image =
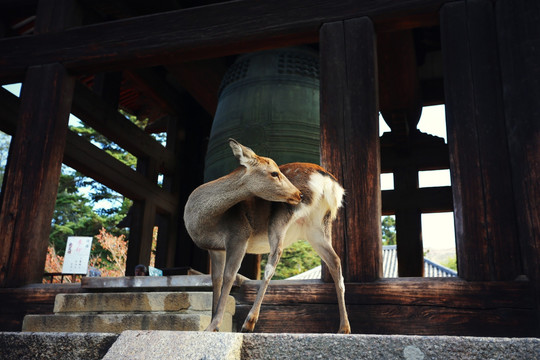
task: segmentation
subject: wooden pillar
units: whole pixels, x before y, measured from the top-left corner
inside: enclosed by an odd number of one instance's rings
[[[36,282],[41,283],[47,250],[51,219],[53,215],[61,166],[64,152],[68,121],[74,85],[74,81],[59,63],[33,67],[28,70],[22,89],[20,112],[16,132],[12,140],[3,185],[0,222],[0,283],[2,287],[12,287]]]
[[[419,134],[417,126],[422,110],[422,98],[420,92],[420,83],[417,71],[417,64],[414,40],[412,30],[402,30],[379,34],[377,40],[380,110],[386,122],[391,127],[392,150],[397,161],[393,168],[395,193],[398,199],[395,210],[398,266],[398,273],[400,277],[422,277],[424,273],[424,261],[421,225],[421,213],[418,200],[418,167],[413,158],[414,154],[413,147],[418,146],[415,141]]]
[[[333,245],[341,259],[345,280],[349,282],[372,281],[382,277],[382,249],[381,230],[380,153],[378,127],[378,102],[375,35],[372,21],[365,17],[345,21],[324,24],[320,29],[321,103],[321,163],[331,172],[335,174],[346,191],[345,206],[333,228]]]
[[[441,11],[441,28],[443,56],[445,67],[445,85],[448,137],[453,193],[459,275],[468,280],[513,280],[521,273],[521,260],[519,248],[515,207],[513,200],[510,160],[504,118],[503,90],[501,79],[493,2],[489,0],[473,0],[446,4]]]
[[[15,134],[12,139],[2,189],[0,201],[0,287],[12,287],[36,282],[41,283],[43,274],[51,223],[56,199],[58,184],[66,139],[67,127],[73,94],[74,80],[59,63],[29,67],[22,88],[18,122]],[[35,29],[36,34],[58,32],[80,21],[79,8],[75,2],[67,0],[41,0],[38,5]]]
[[[196,270],[203,272],[210,271],[208,252],[198,248],[188,234],[183,221],[184,207],[190,194],[195,188],[203,183],[204,173],[204,162],[207,146],[207,142],[210,132],[211,119],[208,113],[197,105],[193,103],[186,112],[185,132],[178,158],[181,164],[180,181],[180,193],[179,198],[180,210],[178,226],[178,234],[175,258],[176,266],[189,266]]]
[[[540,335],[540,210],[539,206],[540,192],[540,84],[540,71],[538,53],[540,34],[540,2],[533,0],[498,0],[496,4],[498,47],[504,91],[503,95],[507,142],[511,160],[511,169],[518,233],[524,261],[524,272],[531,281],[536,291],[537,307],[537,336]]]
[[[156,223],[156,204],[151,200],[134,201],[131,210],[131,220],[128,244],[128,248],[125,274],[128,276],[133,276],[135,267],[140,264],[148,266],[150,262],[153,234],[153,230]],[[157,183],[158,174],[157,165],[157,161],[153,159],[146,159],[138,158],[137,171],[149,179],[153,183]]]
[[[424,260],[421,221],[421,213],[418,202],[416,197],[419,193],[418,188],[418,171],[413,164],[408,164],[405,158],[405,164],[402,164],[395,169],[394,176],[394,186],[396,195],[399,199],[397,205],[395,214],[396,218],[396,234],[398,265],[398,277],[422,277],[424,274]]]

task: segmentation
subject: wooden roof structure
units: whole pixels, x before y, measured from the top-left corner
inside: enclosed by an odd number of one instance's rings
[[[540,36],[540,5],[535,0],[416,0],[395,1],[329,0],[224,1],[202,0],[132,1],[0,0],[0,84],[23,82],[20,99],[0,90],[0,130],[13,135],[0,204],[0,297],[24,285],[41,282],[50,224],[62,161],[133,200],[127,270],[149,259],[151,230],[156,222],[160,227],[156,263],[158,267],[189,266],[206,271],[208,264],[206,254],[195,247],[184,230],[180,215],[189,192],[202,182],[204,155],[221,78],[237,54],[267,49],[309,44],[320,52],[321,130],[321,163],[339,178],[349,194],[347,203],[334,228],[334,246],[342,260],[352,327],[357,332],[515,336],[540,335],[540,184],[539,59],[537,49]],[[275,284],[268,292],[257,329],[275,332],[283,319],[296,319],[291,331],[326,331],[335,326],[337,309],[332,284]],[[424,279],[420,213],[454,210],[455,217],[459,279]],[[70,112],[139,158],[137,170],[126,167],[66,128]],[[382,280],[380,215],[393,213],[397,216],[399,279]],[[448,145],[415,129],[423,105],[446,104]],[[417,171],[450,168],[453,187],[418,190]],[[151,120],[147,131],[167,132],[167,146],[163,146],[118,114],[118,108]],[[381,193],[378,179],[381,172],[394,172],[395,191]],[[240,301],[253,301],[255,285],[248,282],[236,292]],[[379,139],[378,111],[393,131]],[[165,184],[158,186],[156,180],[161,172]],[[247,312],[247,304],[238,311],[240,317]]]

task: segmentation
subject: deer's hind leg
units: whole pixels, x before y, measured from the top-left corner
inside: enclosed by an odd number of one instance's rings
[[[340,322],[339,333],[349,334],[351,330],[348,318],[345,302],[345,289],[344,280],[342,273],[341,261],[331,245],[331,227],[330,222],[320,227],[314,227],[310,228],[307,234],[308,240],[314,249],[325,263],[328,267],[334,282],[337,294],[340,317]]]

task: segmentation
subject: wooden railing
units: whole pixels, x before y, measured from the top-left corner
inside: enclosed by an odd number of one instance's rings
[[[53,273],[51,273],[45,272],[43,276],[43,283],[80,283],[85,275],[79,274],[66,274],[57,272]]]

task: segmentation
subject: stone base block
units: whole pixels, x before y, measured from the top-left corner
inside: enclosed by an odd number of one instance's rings
[[[71,315],[62,314],[50,315],[27,315],[23,321],[23,332],[81,332],[120,333],[126,330],[163,330],[186,331],[201,331],[205,329],[210,322],[211,318],[209,314],[166,314],[149,313],[145,314],[105,314],[87,315],[83,314]],[[232,331],[232,315],[226,314],[223,324],[222,329],[226,331]]]

